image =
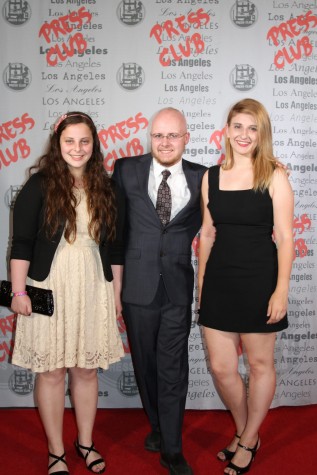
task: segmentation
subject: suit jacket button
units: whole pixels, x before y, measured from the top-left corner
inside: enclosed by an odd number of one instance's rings
[[[162,250],[160,253],[160,257],[164,257],[165,255],[165,254]]]

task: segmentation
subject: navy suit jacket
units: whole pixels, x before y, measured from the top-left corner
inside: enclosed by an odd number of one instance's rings
[[[129,157],[117,160],[115,164],[113,178],[118,184],[126,197],[126,234],[125,239],[126,245],[122,300],[127,303],[139,305],[148,305],[153,301],[162,275],[168,296],[172,303],[178,305],[190,305],[193,297],[194,272],[191,262],[191,246],[193,239],[201,227],[201,217],[200,198],[202,177],[207,169],[203,166],[182,159],[183,169],[191,195],[189,201],[181,211],[164,227],[161,223],[157,213],[148,193],[148,180],[152,157],[151,153],[136,157]]]

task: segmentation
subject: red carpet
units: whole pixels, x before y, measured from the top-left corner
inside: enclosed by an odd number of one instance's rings
[[[270,410],[261,430],[261,447],[250,472],[255,475],[288,475],[317,474],[317,405],[297,407],[286,407]],[[168,475],[168,471],[159,465],[159,454],[149,453],[143,449],[143,440],[149,429],[145,415],[141,409],[99,409],[97,415],[94,440],[97,447],[106,458],[108,467],[106,473],[110,475]],[[1,409],[0,475],[47,475],[47,466],[46,441],[36,409]],[[217,460],[215,456],[216,451],[223,447],[235,431],[228,411],[186,411],[184,427],[184,452],[196,475],[211,475],[222,474],[225,465]],[[75,455],[73,444],[76,434],[74,418],[71,409],[66,409],[65,414],[65,445],[70,475],[82,475],[90,473],[85,468],[82,460]]]

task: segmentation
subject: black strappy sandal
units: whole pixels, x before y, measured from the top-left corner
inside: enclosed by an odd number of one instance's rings
[[[103,468],[96,472],[91,469],[96,465],[100,463],[105,463],[105,460],[101,457],[87,465],[87,461],[86,463],[87,458],[91,452],[95,452],[99,454],[100,455],[98,451],[95,449],[93,441],[91,446],[89,447],[84,446],[79,444],[78,438],[74,443],[78,456],[84,459],[85,460],[87,469],[94,473],[100,474],[105,472],[106,467]],[[88,451],[87,452],[84,456],[80,449]]]
[[[48,470],[49,470],[55,465],[59,462],[63,462],[67,467],[67,463],[65,459],[65,452],[60,456],[58,456],[49,452],[49,454],[48,452],[49,457],[56,459],[48,466]],[[52,475],[69,475],[69,472],[67,471],[56,471],[58,472],[53,472]]]
[[[227,469],[228,468],[235,470],[236,474],[236,475],[240,475],[246,473],[250,470],[251,465],[255,458],[255,456],[259,447],[259,438],[256,444],[253,448],[250,448],[239,443],[237,445],[247,451],[251,452],[251,459],[248,465],[244,467],[240,467],[231,462],[227,465]]]
[[[231,461],[235,454],[235,451],[231,451],[226,448],[220,450],[217,455],[217,457],[220,461],[224,462],[229,461]],[[224,458],[219,457],[218,454],[220,454],[220,453],[224,454]],[[240,439],[241,435],[240,437],[238,434],[235,434],[235,437],[239,439]]]

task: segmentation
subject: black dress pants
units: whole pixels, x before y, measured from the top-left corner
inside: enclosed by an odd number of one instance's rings
[[[161,430],[161,452],[168,453],[177,453],[182,451],[182,429],[188,386],[188,340],[191,324],[191,306],[180,306],[174,305],[169,301],[162,278],[155,299],[150,305],[144,306],[133,305],[123,302],[123,312],[130,344],[134,369],[143,405],[153,430]]]

